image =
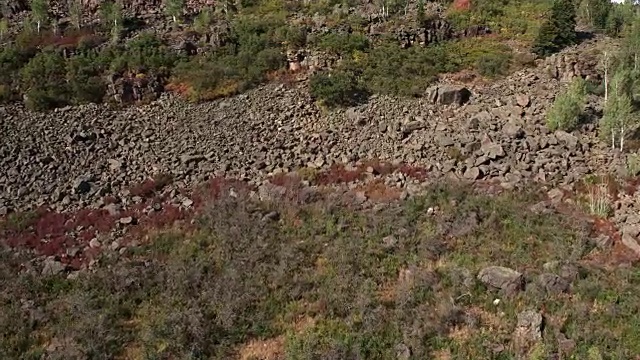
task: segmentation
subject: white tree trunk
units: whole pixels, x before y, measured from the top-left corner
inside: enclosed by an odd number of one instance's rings
[[[605,95],[604,97],[605,105],[608,99],[608,55],[606,51],[604,53],[605,58],[604,65],[604,77]]]
[[[624,149],[624,135],[625,131],[624,124],[621,128],[620,133],[620,151],[622,152]]]
[[[39,21],[37,21],[37,32],[40,33],[41,26],[41,22]]]

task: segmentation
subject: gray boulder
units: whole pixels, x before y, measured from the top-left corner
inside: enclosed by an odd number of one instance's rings
[[[523,289],[524,279],[521,273],[509,268],[500,266],[491,266],[485,268],[480,271],[477,277],[482,283],[491,287],[509,292],[516,292]]]

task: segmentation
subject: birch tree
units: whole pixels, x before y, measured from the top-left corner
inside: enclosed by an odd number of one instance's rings
[[[43,24],[47,21],[48,17],[48,0],[31,0],[30,5],[32,12],[32,16],[36,23],[37,32],[40,33],[41,28]]]
[[[378,0],[381,12],[381,16],[385,19],[389,17],[389,0]]]
[[[121,32],[122,28],[121,21],[122,23],[122,5],[118,2],[107,1],[102,4],[101,9],[101,14],[102,20],[107,27],[110,28],[112,35],[114,41],[117,41]]]
[[[167,15],[171,16],[174,23],[177,23],[179,18],[182,16],[183,9],[184,5],[184,0],[165,0],[165,10],[167,14]]]
[[[2,18],[1,20],[0,18],[0,40],[4,40],[6,35],[8,34],[9,28],[9,24],[7,19],[6,18]]]
[[[422,26],[424,23],[426,17],[425,16],[425,7],[424,0],[418,0],[417,7],[417,20],[420,26]]]
[[[604,79],[604,100],[605,104],[606,104],[608,100],[609,78],[609,72],[610,62],[609,53],[606,49],[603,54]]]
[[[628,135],[628,130],[638,121],[638,117],[633,112],[633,108],[631,96],[631,73],[628,69],[620,68],[615,73],[611,81],[611,89],[607,103],[605,104],[603,117],[601,121],[601,136],[610,140],[612,149],[618,148],[620,151],[624,151],[624,144],[625,140]]]
[[[194,20],[193,26],[195,31],[202,34],[206,32],[210,25],[212,21],[212,17],[213,11],[209,8],[205,8],[198,14]]]
[[[83,11],[81,0],[70,0],[69,5],[69,11],[71,23],[78,29],[80,29],[82,25],[82,21]]]
[[[0,13],[3,17],[5,20],[9,18],[10,14],[9,4],[9,0],[0,0]]]

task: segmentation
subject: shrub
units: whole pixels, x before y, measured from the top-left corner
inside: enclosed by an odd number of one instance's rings
[[[585,83],[582,78],[578,78],[573,81],[566,92],[557,96],[547,115],[547,126],[552,131],[558,130],[571,131],[575,129],[579,122],[579,119],[583,109],[586,94]]]
[[[282,69],[286,63],[286,58],[283,49],[283,42],[293,46],[301,46],[306,40],[306,35],[301,28],[290,28],[277,16],[258,18],[250,16],[245,16],[236,19],[233,24],[229,44],[210,54],[195,57],[187,62],[177,62],[173,72],[172,84],[178,87],[186,87],[189,98],[193,101],[207,100],[236,94],[264,81],[268,73]]]
[[[13,96],[13,94],[9,86],[0,84],[0,103],[5,103],[11,100]]]
[[[66,66],[64,58],[55,51],[43,51],[30,60],[20,71],[20,86],[22,90],[27,96],[27,106],[35,110],[43,110],[66,105],[69,103],[69,91],[68,84],[66,80]]]
[[[481,75],[493,78],[500,75],[504,75],[508,72],[511,62],[511,54],[499,53],[490,53],[482,56],[478,59],[476,63],[476,67],[478,71]]]
[[[640,153],[634,153],[632,154],[628,154],[626,158],[626,168],[627,176],[633,177],[638,176],[640,175]]]
[[[335,54],[344,55],[349,55],[357,51],[366,51],[369,47],[369,43],[367,37],[361,34],[354,34],[330,32],[331,33],[326,33],[313,40],[313,42],[318,48]]]
[[[327,106],[349,105],[354,103],[357,96],[360,90],[357,84],[357,79],[350,73],[342,71],[331,71],[333,72],[318,73],[313,75],[310,80],[310,91],[312,96],[320,100]]]
[[[142,33],[142,34],[128,42],[123,55],[127,69],[145,68],[146,69],[167,70],[172,68],[178,60],[177,55],[170,50],[155,34],[149,33]]]
[[[97,103],[101,102],[105,95],[106,91],[106,86],[101,76],[104,71],[96,55],[90,54],[81,54],[74,57],[69,60],[67,66],[67,77],[74,103]]]
[[[365,58],[360,65],[362,69],[362,80],[363,84],[369,92],[376,93],[410,96],[422,95],[439,73],[455,71],[461,68],[460,59],[453,56],[451,50],[445,45],[430,46],[425,48],[419,47],[413,47],[406,49],[401,49],[396,43],[390,44],[386,43],[374,48]]]

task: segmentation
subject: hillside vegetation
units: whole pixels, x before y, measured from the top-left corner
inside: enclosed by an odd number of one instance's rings
[[[151,89],[145,94],[135,94],[135,101],[152,101],[165,86],[198,101],[233,95],[268,80],[284,76],[288,67],[286,53],[299,50],[320,51],[339,60],[335,66],[323,69],[311,79],[311,93],[329,105],[348,103],[374,93],[420,96],[439,74],[472,69],[487,77],[500,76],[531,62],[531,58],[521,53],[514,53],[508,41],[516,41],[544,56],[577,41],[573,30],[578,12],[580,22],[617,37],[631,21],[633,10],[627,5],[612,6],[605,0],[586,0],[576,6],[570,1],[524,1],[494,0],[426,2],[379,2],[367,13],[361,3],[311,2],[307,3],[277,0],[245,1],[234,4],[228,3],[187,13],[179,0],[167,0],[163,6],[167,17],[146,26],[119,3],[105,2],[94,15],[79,2],[72,2],[68,9],[69,22],[61,22],[57,14],[54,18],[46,0],[34,0],[29,13],[1,19],[0,37],[5,44],[0,52],[0,101],[7,102],[24,99],[32,109],[45,109],[89,102],[128,101],[114,92],[118,79],[132,87]],[[404,50],[396,37],[402,26],[414,29],[427,27],[440,20],[447,22],[455,32],[474,26],[488,26],[493,35],[457,40],[448,40],[424,46],[416,44]],[[200,53],[176,50],[181,38],[194,36]],[[382,33],[374,36],[367,33],[374,24]],[[313,25],[319,17],[325,20],[322,30]],[[203,47],[207,38],[216,39],[216,45]],[[445,10],[439,16],[429,9],[439,6]],[[100,20],[98,24],[82,20],[87,17]]]
[[[195,225],[189,232],[178,227],[158,231],[116,263],[114,255],[105,254],[93,270],[71,278],[60,274],[14,274],[20,258],[3,251],[0,265],[3,291],[0,296],[0,355],[7,359],[123,358],[128,359],[440,359],[545,359],[554,354],[566,359],[630,359],[640,352],[640,340],[637,335],[640,279],[637,267],[605,271],[591,229],[581,218],[532,208],[541,199],[538,193],[491,196],[460,186],[433,186],[420,196],[375,210],[357,210],[323,195],[303,204],[298,201],[258,202],[242,194],[230,198],[225,191],[196,217]],[[496,264],[523,272],[523,285],[500,290],[486,284],[478,274]],[[545,324],[521,325],[521,317],[529,311],[544,314]]]
[[[640,360],[640,126],[640,9],[630,1],[615,6],[609,0],[301,1],[269,0],[221,1],[209,8],[180,0],[164,0],[159,13],[146,2],[102,2],[96,7],[79,0],[64,4],[33,0],[25,11],[20,3],[3,1],[0,31],[0,359],[424,360],[482,359]],[[161,98],[168,90],[189,99]]]

